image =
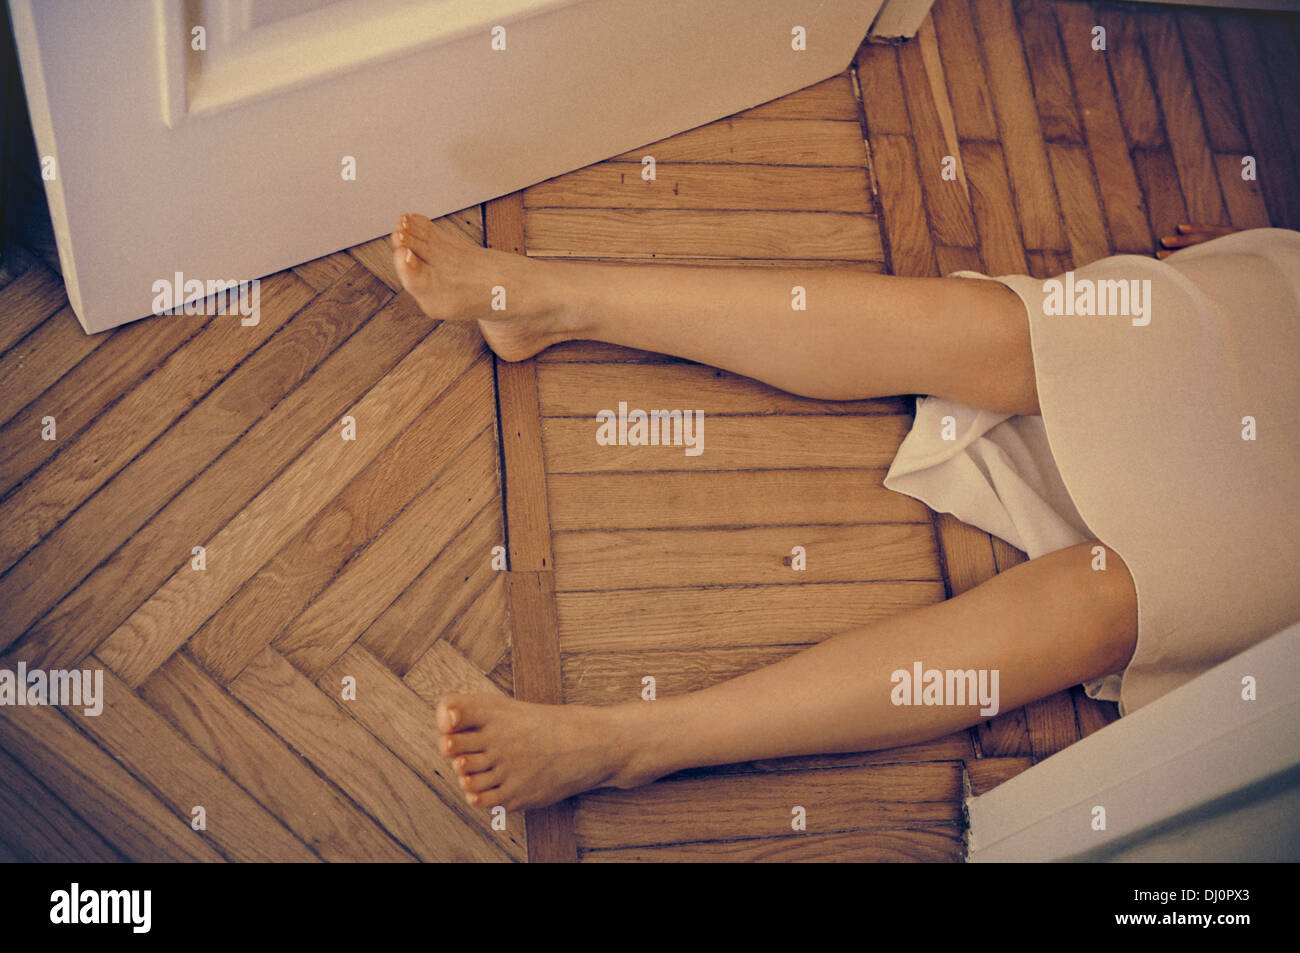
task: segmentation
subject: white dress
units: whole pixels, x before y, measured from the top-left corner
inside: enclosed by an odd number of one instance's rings
[[[884,484],[1003,539],[1034,557],[1096,537],[1121,556],[1133,576],[1139,604],[1136,653],[1124,670],[1084,684],[1090,697],[1119,701],[1121,714],[1132,711],[1300,619],[1300,232],[1258,228],[1185,249],[1162,261],[1131,255],[1110,257],[1074,271],[1068,286],[1080,307],[1061,314],[1059,286],[1025,276],[999,277],[1024,301],[1029,321],[1041,416],[997,415],[931,396],[919,399],[913,428],[897,453]],[[1103,281],[1122,281],[1148,296],[1130,300],[1127,312],[1105,314],[1123,303]],[[1076,296],[1103,289],[1091,302]]]

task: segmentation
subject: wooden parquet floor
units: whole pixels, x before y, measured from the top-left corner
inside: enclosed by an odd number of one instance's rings
[[[890,751],[757,762],[681,773],[636,791],[599,791],[503,825],[468,807],[433,742],[432,703],[448,690],[501,691],[536,700],[599,704],[639,698],[647,675],[665,698],[778,660],[834,632],[960,592],[1024,557],[1006,545],[880,486],[912,414],[909,398],[840,403],[805,400],[693,362],[587,342],[563,344],[517,366],[496,362],[474,328],[429,321],[398,288],[385,237],[263,279],[260,324],[242,328],[236,317],[157,317],[89,338],[81,332],[51,263],[16,246],[0,274],[0,667],[104,669],[104,711],[0,706],[0,860],[958,860],[963,856],[961,803],[1113,720],[1115,711],[1072,690],[1002,715],[976,730]],[[1064,1],[939,0],[917,38],[900,46],[866,44],[845,73],[782,99],[439,220],[450,235],[542,257],[856,268],[916,276],[970,269],[1046,276],[1115,252],[1147,253],[1179,221],[1300,228],[1297,18]],[[631,407],[704,408],[708,449],[597,447],[593,417],[624,400]],[[797,544],[810,554],[805,572],[785,562]],[[1242,157],[1255,157],[1259,181],[1242,179]],[[792,830],[792,807],[807,809],[808,830]],[[1107,51],[1092,50],[1093,26],[1105,26]],[[656,157],[656,180],[642,179],[642,155]]]

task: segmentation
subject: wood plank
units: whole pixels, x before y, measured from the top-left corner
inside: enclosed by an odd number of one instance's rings
[[[731,118],[837,120],[857,122],[859,117],[857,100],[850,72],[847,70],[825,80],[766,103],[738,113]]]
[[[1152,65],[1155,83],[1171,149],[1188,212],[1195,223],[1225,225],[1228,221],[1192,80],[1189,74],[1175,20],[1171,14],[1142,12],[1138,17],[1141,33]]]
[[[1237,105],[1220,45],[1216,22],[1200,10],[1179,11],[1177,20],[1190,72],[1205,121],[1206,135],[1211,148],[1214,152],[1235,154],[1238,158],[1250,150],[1241,121],[1241,111]],[[1155,108],[1155,101],[1152,97],[1151,108]]]
[[[1141,23],[1135,13],[1125,8],[1107,7],[1095,8],[1097,22],[1105,26],[1107,47],[1103,54],[1093,53],[1094,58],[1102,59],[1109,67],[1113,82],[1115,98],[1130,146],[1134,148],[1160,148],[1168,145],[1159,102],[1144,53]],[[1083,42],[1086,37],[1076,37],[1076,42]]]
[[[372,539],[465,448],[484,427],[493,402],[490,362],[481,359],[436,398],[379,456],[207,620],[189,642],[189,651],[219,682],[228,683],[321,592],[357,552]]]
[[[442,698],[449,694],[469,694],[484,693],[495,694],[500,691],[473,662],[453,646],[441,639],[436,641],[404,677],[403,682],[430,707],[436,707]]]
[[[430,564],[440,560],[446,548],[484,507],[498,504],[497,445],[493,431],[485,428],[436,480],[401,512],[377,539],[347,565],[326,590],[271,642],[278,652],[312,680],[318,678]],[[397,656],[413,651],[409,643],[390,644],[392,630],[385,626],[374,643]]]
[[[1083,4],[1061,4],[1053,5],[1073,81],[1077,99],[1110,230],[1114,251],[1122,253],[1152,254],[1153,242],[1133,162],[1129,154],[1106,59],[1091,49],[1091,32],[1096,20],[1090,8]]]
[[[513,629],[512,650],[513,694],[518,700],[552,704],[566,702],[558,643],[554,574],[550,572],[511,572],[507,578],[507,597]],[[527,812],[529,859],[535,862],[573,862],[577,856],[577,841],[573,798],[547,808]]]
[[[495,573],[491,564],[493,547],[504,543],[501,497],[496,491],[472,520],[374,621],[359,642],[399,676],[403,675],[472,603]],[[495,477],[492,490],[497,490]]]
[[[935,530],[943,563],[943,575],[949,590],[949,597],[957,596],[992,577],[996,572],[991,540],[988,534],[962,522],[949,513],[935,513]]]
[[[943,116],[951,116],[951,107],[942,86],[936,94],[934,76],[929,73],[923,50],[922,37],[918,35],[916,41],[903,44],[899,49],[899,61],[907,101],[918,172],[925,194],[933,240],[938,244],[967,246],[974,245],[977,240],[957,144],[944,127]],[[945,161],[949,157],[956,159],[957,179],[944,178]],[[921,28],[928,35],[931,29],[927,24]]]
[[[1030,80],[1010,0],[982,0],[971,7],[982,50],[1003,149],[1016,157],[1007,168],[1027,246],[1036,249],[1062,250],[1066,248],[1065,237]]]
[[[610,397],[615,394],[630,407],[681,408],[689,406],[707,406],[710,416],[732,414],[896,414],[910,411],[907,398],[847,401],[817,400],[794,395],[758,381],[720,369],[692,363],[657,365],[627,362],[578,364],[549,362],[537,368],[539,410],[546,417],[594,417],[600,410],[618,406]]]
[[[562,592],[557,595],[560,646],[568,659],[577,654],[658,649],[691,649],[817,642],[834,633],[864,626],[945,599],[944,587],[939,580],[791,584],[739,587],[606,590],[597,592]]]
[[[415,860],[411,855],[315,771],[280,739],[209,677],[185,653],[177,653],[142,685],[139,693],[198,749],[266,807],[326,861],[394,862]]]
[[[927,278],[935,273],[933,242],[923,200],[924,195],[916,165],[916,159],[910,138],[898,135],[874,134],[871,140],[871,145],[883,223],[888,235],[891,272],[897,275]]]
[[[0,353],[6,352],[36,327],[66,306],[68,302],[63,282],[57,275],[43,265],[38,264],[28,268],[0,289],[0,314],[4,314],[4,320],[0,322]]]
[[[1175,234],[1177,225],[1189,221],[1188,212],[1180,190],[1172,187],[1171,183],[1177,180],[1177,170],[1171,154],[1167,148],[1134,150],[1133,161],[1138,172],[1150,217],[1152,233],[1158,242],[1159,237]]]
[[[1251,18],[1247,15],[1222,14],[1215,16],[1215,25],[1225,53],[1228,69],[1251,150],[1257,160],[1258,174],[1274,226],[1295,229],[1300,228],[1300,191],[1295,186],[1297,171],[1292,149],[1277,104],[1280,97],[1274,88],[1270,71]],[[1294,90],[1282,90],[1281,95],[1294,97]]]
[[[523,190],[525,209],[548,207],[725,210],[810,211],[866,213],[872,210],[867,169],[860,167],[840,168],[728,165],[689,163],[657,163],[655,180],[643,180],[641,162],[600,162]]]
[[[1056,21],[1050,7],[1033,0],[1014,0],[1014,11],[1031,76],[1034,95],[1045,141],[1075,145],[1083,145],[1082,126],[1076,108],[1072,83],[1062,50]]]
[[[533,362],[510,364],[497,361],[498,400],[503,458],[509,565],[519,571],[548,571],[553,565],[545,491],[547,475],[544,460],[536,368]],[[517,492],[510,492],[510,487],[518,487]]]
[[[190,861],[218,862],[223,859],[204,836],[191,830],[188,813],[179,817],[60,713],[48,707],[28,707],[21,709],[0,705],[0,750],[4,750],[66,804],[76,804],[77,813],[121,854],[131,860],[147,862]]]
[[[102,335],[87,335],[81,327],[69,305],[47,319],[0,357],[0,421],[7,421],[54,384],[80,361],[93,352],[106,338]],[[40,432],[39,425],[26,436],[30,440],[38,440]],[[46,404],[42,409],[51,414],[55,408]]]
[[[520,861],[526,858],[526,841],[522,816],[513,817],[506,813],[504,830],[494,828],[492,814],[470,808],[464,799],[464,792],[449,759],[440,752],[433,707],[427,703],[379,660],[360,646],[353,646],[318,680],[317,687],[327,695],[336,694],[345,676],[355,679],[356,697],[346,703],[346,709],[353,717],[409,767],[459,815],[460,823],[477,831],[506,855]]]
[[[1062,750],[1080,739],[1081,735],[1075,714],[1075,709],[1069,690],[1065,690],[1025,705],[1026,724],[1035,761],[1039,761]]]
[[[920,501],[883,488],[883,470],[761,470],[757,471],[715,471],[642,474],[554,474],[550,477],[549,500],[553,531],[819,524],[826,523],[929,523],[929,510]]]
[[[101,838],[99,834],[5,752],[0,748],[0,835],[15,853],[6,862],[45,863],[98,863],[121,862],[124,858]]]
[[[178,316],[149,321],[138,321],[102,334],[100,346],[66,373],[36,401],[0,426],[0,496],[11,489],[63,448],[69,446],[103,411],[126,393],[202,327],[200,320]],[[59,440],[47,441],[33,438],[40,430],[42,417],[47,413],[56,417]]]
[[[221,386],[232,368],[256,350],[309,299],[309,289],[290,275],[282,281],[268,280],[260,324],[230,332],[230,323],[236,319],[224,316],[207,319],[204,330],[170,358],[0,505],[0,524],[7,528],[0,542],[0,570],[6,569],[59,525],[85,499],[98,491],[158,436],[169,437],[168,431],[184,413],[186,422],[170,432],[181,434],[190,423],[189,411]],[[96,550],[95,564],[105,554]],[[110,527],[118,520],[102,519]],[[216,407],[215,396],[206,407]],[[221,396],[232,392],[228,385]],[[97,536],[112,537],[102,531]]]
[[[510,626],[507,609],[505,576],[503,572],[494,572],[494,577],[487,587],[477,595],[470,607],[450,624],[443,633],[443,639],[459,651],[480,671],[491,672],[510,652]]]
[[[1242,155],[1214,155],[1215,166],[1222,188],[1230,222],[1237,229],[1265,228],[1270,226],[1270,218],[1259,179],[1245,180],[1242,176]]]
[[[593,652],[562,656],[565,703],[606,706],[641,701],[644,677],[655,678],[657,698],[669,698],[710,687],[789,658],[812,644],[787,643],[778,645],[713,647],[688,650],[673,649],[627,652]]]
[[[884,765],[850,769],[693,779],[657,783],[628,791],[603,790],[580,797],[576,813],[578,839],[584,850],[708,840],[726,840],[759,836],[799,839],[805,834],[791,829],[792,807],[805,807],[808,833],[828,833],[852,830],[911,828],[960,822],[961,762],[940,762],[916,765]]]
[[[984,273],[984,264],[977,248],[963,248],[943,246],[938,246],[935,250],[940,275],[948,276],[958,271],[970,271],[978,273]]]
[[[580,859],[584,863],[824,863],[828,861],[856,863],[933,862],[959,862],[965,857],[965,844],[959,826],[936,826],[822,834],[805,834],[799,837],[773,837],[594,850],[582,850]]]
[[[105,640],[97,654],[133,688],[169,656],[276,551],[293,538],[327,500],[331,499],[387,445],[431,398],[460,374],[469,360],[453,358],[468,351],[471,359],[478,355],[468,347],[463,328],[449,335],[444,329],[457,329],[456,324],[443,324],[430,334],[348,411],[359,423],[355,440],[343,441],[332,423],[233,520],[207,540],[207,570],[197,574],[186,563]]]
[[[1078,685],[1070,688],[1081,737],[1085,737],[1094,732],[1119,719],[1118,707],[1115,703],[1096,700],[1088,697],[1082,686]]]
[[[980,796],[1032,766],[1034,761],[1026,756],[1009,756],[1007,757],[989,757],[968,761],[966,767],[972,796]]]
[[[1300,166],[1300,104],[1295,91],[1300,89],[1300,45],[1291,34],[1287,27],[1294,28],[1300,21],[1297,17],[1273,13],[1256,18],[1255,27],[1272,83],[1276,106],[1290,151],[1293,167]]]
[[[429,334],[427,320],[408,296],[394,299],[323,362],[310,377],[288,395],[135,534],[27,634],[20,645],[29,658],[41,658],[51,667],[77,660],[106,637],[138,607],[142,598],[188,562],[195,539],[208,542],[266,486],[267,478],[295,459],[323,431],[337,438],[340,416],[356,412],[355,402],[399,362],[415,342]],[[430,386],[435,388],[450,365],[463,366],[454,356],[463,348],[476,356],[483,348],[477,329],[451,324],[437,327],[432,334],[442,336],[440,359],[444,369],[430,377]],[[245,553],[264,562],[274,551]]]
[[[1028,560],[1026,554],[998,537],[990,535],[997,571],[1001,573]]]
[[[1081,146],[1050,144],[1048,149],[1065,223],[1071,256],[1075,262],[1090,263],[1106,257],[1111,253],[1105,218],[1093,179],[1092,167],[1086,150]]]
[[[511,654],[508,650],[494,669],[488,673],[488,679],[502,691],[508,693],[513,693],[513,671]]]
[[[980,758],[1031,757],[1033,753],[1032,744],[1030,740],[1025,709],[1022,707],[1000,714],[993,718],[979,723],[973,730],[976,747]]]
[[[898,64],[897,46],[890,44],[868,42],[862,44],[855,55],[854,66],[860,90],[867,130],[872,139],[880,135],[895,135],[910,136],[911,132]]]
[[[545,486],[546,478],[535,361],[508,364],[497,358],[498,407],[504,475],[502,490],[506,503],[505,517],[510,570],[505,589],[511,632],[510,687],[515,698],[526,701],[557,704],[563,702],[556,619],[552,547]],[[545,808],[525,812],[529,860],[540,862],[577,862],[572,799]],[[489,202],[484,208],[485,232],[489,247],[521,254],[530,249],[526,236],[522,194],[517,193]]]
[[[1016,216],[1001,147],[997,145],[971,142],[964,145],[968,179],[972,189],[972,202],[981,237],[981,253],[990,275],[1023,274],[1027,269],[1019,222]]]
[[[830,525],[711,530],[640,530],[561,533],[554,537],[557,591],[623,588],[633,570],[639,589],[691,585],[769,584],[939,578],[939,571],[932,530],[927,524]],[[807,570],[795,571],[789,564],[792,546],[804,546],[807,552]]]
[[[355,260],[344,252],[336,252],[296,266],[292,269],[295,274],[318,292],[326,290],[351,267],[355,264]]]
[[[875,218],[864,214],[821,212],[708,211],[664,209],[539,209],[527,211],[528,254],[541,256],[747,258],[793,258],[883,261],[881,240]]]
[[[307,300],[309,289],[292,275],[282,283],[267,279],[272,289],[258,325],[232,333],[216,318],[84,432],[1,504],[0,565],[10,566],[21,556],[23,560],[0,581],[0,600],[11,608],[0,622],[0,646],[9,645],[20,632],[73,587],[253,421],[258,407],[273,404],[275,394],[241,389],[254,383],[258,372],[277,376],[261,384],[265,390],[298,367],[286,359],[282,369],[273,367],[279,349],[228,373]],[[329,318],[304,315],[311,338],[341,318]],[[251,414],[239,417],[241,407]]]
[[[682,446],[599,446],[595,441],[596,423],[578,418],[544,418],[542,428],[548,473],[681,470],[782,469],[832,467],[859,468],[888,467],[911,424],[910,415],[718,417],[708,418],[702,454],[687,457]]]
[[[865,167],[866,159],[861,132],[856,122],[785,119],[748,119],[740,121],[728,117],[612,157],[620,161],[640,162],[643,156],[652,154],[657,162],[753,163],[768,165],[832,166]]]
[[[999,137],[992,106],[992,98],[969,5],[963,0],[941,0],[930,10],[942,59],[948,77],[961,77],[948,85],[958,136],[964,140],[996,141]]]
[[[1073,260],[1069,253],[1059,252],[1041,251],[1043,252],[1026,252],[1031,276],[1044,279],[1058,276],[1073,268]]]
[[[86,716],[75,709],[69,717],[120,763],[152,788],[178,818],[191,818],[195,807],[202,806],[206,815],[205,839],[213,843],[231,860],[243,862],[302,862],[320,859],[265,808],[245,792],[109,671],[104,672],[104,704],[102,716]],[[103,665],[91,655],[86,663],[97,670]]]
[[[420,778],[343,709],[343,704],[318,689],[272,649],[265,650],[232,682],[231,689],[236,697],[420,859],[437,862],[501,862],[510,858],[478,831],[467,826],[459,813],[443,802]]]

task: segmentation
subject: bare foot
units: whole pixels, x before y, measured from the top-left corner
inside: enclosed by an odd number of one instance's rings
[[[1175,235],[1162,237],[1161,242],[1162,250],[1157,252],[1157,257],[1162,260],[1172,254],[1177,250],[1214,239],[1237,231],[1237,229],[1227,226],[1184,224],[1179,224]]]
[[[443,697],[436,709],[436,725],[442,733],[441,752],[451,758],[470,806],[490,808],[500,805],[511,811],[543,807],[590,789],[605,786],[627,788],[650,782],[656,776],[638,765],[636,734],[623,706],[603,707],[533,704],[491,694],[460,694]]]
[[[458,321],[477,320],[490,348],[505,361],[520,361],[555,343],[575,337],[561,296],[549,289],[538,263],[521,256],[460,241],[440,231],[423,215],[403,214],[390,238],[394,251],[394,264],[400,281],[428,316],[435,319]],[[504,302],[504,310],[494,310],[493,301]]]

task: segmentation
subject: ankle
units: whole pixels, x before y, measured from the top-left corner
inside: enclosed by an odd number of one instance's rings
[[[529,271],[526,279],[533,290],[539,313],[554,339],[551,343],[572,340],[597,340],[595,323],[590,317],[583,293],[582,276],[573,269],[576,263],[534,259],[528,259]]]
[[[630,702],[607,708],[619,756],[614,770],[607,784],[625,789],[640,786],[678,770],[670,757],[673,750],[668,733],[664,731],[663,718],[655,718],[654,703]]]

